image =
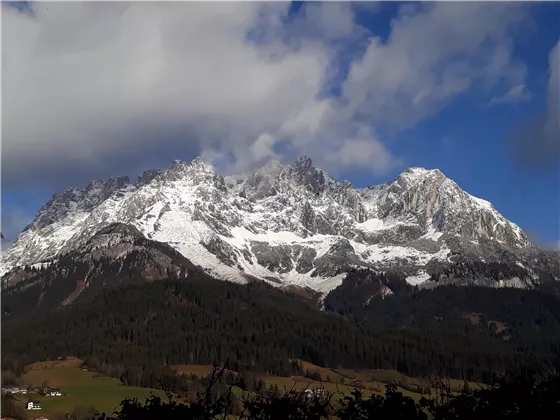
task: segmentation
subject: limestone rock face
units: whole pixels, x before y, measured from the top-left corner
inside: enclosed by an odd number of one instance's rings
[[[503,279],[518,278],[512,284],[535,288],[544,281],[558,281],[560,277],[560,254],[543,251],[533,246],[518,226],[507,220],[488,202],[467,193],[437,169],[409,168],[391,182],[357,189],[348,182],[338,182],[313,164],[308,157],[301,157],[288,166],[273,162],[241,177],[221,177],[214,168],[198,158],[189,163],[175,160],[167,170],[147,170],[134,184],[126,177],[93,182],[84,189],[71,189],[57,194],[39,210],[36,218],[1,255],[1,273],[6,274],[25,266],[49,263],[64,255],[93,246],[105,237],[104,228],[112,226],[112,238],[134,238],[139,236],[166,244],[216,278],[244,282],[248,277],[271,281],[273,285],[309,287],[324,294],[339,285],[349,269],[359,267],[377,270],[399,270],[415,285],[435,285],[442,281],[496,282],[490,264],[504,264],[517,269],[501,269]]]

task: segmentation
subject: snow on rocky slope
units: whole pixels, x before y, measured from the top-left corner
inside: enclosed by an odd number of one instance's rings
[[[190,260],[218,278],[241,282],[254,277],[279,285],[296,285],[326,292],[340,284],[348,267],[359,266],[382,270],[398,268],[415,284],[427,282],[432,276],[426,269],[454,264],[453,257],[459,254],[485,262],[492,260],[524,263],[527,268],[524,283],[537,281],[538,276],[532,266],[533,252],[542,252],[532,246],[520,228],[507,220],[488,202],[470,195],[436,169],[409,168],[391,182],[356,190],[349,182],[338,182],[313,165],[309,158],[301,157],[289,165],[270,164],[245,177],[222,177],[198,158],[189,164],[177,160],[166,170],[148,170],[133,184],[126,177],[93,182],[84,189],[71,189],[58,193],[40,209],[36,218],[1,257],[3,274],[16,267],[51,260],[84,244],[101,228],[115,222],[133,225],[148,238],[169,244]]]

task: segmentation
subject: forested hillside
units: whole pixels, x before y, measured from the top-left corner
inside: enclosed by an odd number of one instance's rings
[[[510,347],[518,349],[538,359],[546,359],[550,355],[560,355],[560,299],[558,295],[539,290],[527,290],[511,288],[496,288],[448,285],[430,289],[417,289],[407,285],[403,278],[396,273],[376,273],[369,270],[352,270],[341,285],[328,294],[324,302],[325,311],[337,313],[356,322],[367,322],[395,329],[405,328],[414,332],[437,331],[464,331],[466,335],[468,330],[486,331],[493,336],[507,342]],[[389,285],[394,292],[387,296],[382,292]]]
[[[515,365],[551,360],[557,352],[558,341],[552,336],[540,341],[524,340],[525,334],[511,341],[487,328],[482,328],[448,310],[449,322],[425,322],[414,312],[419,308],[413,303],[423,295],[405,293],[379,300],[368,316],[359,315],[365,322],[346,319],[337,314],[321,312],[297,297],[261,283],[244,286],[200,277],[187,280],[162,281],[139,285],[120,286],[74,305],[40,316],[19,317],[3,320],[2,349],[3,369],[19,370],[25,363],[70,355],[97,360],[111,376],[127,376],[127,383],[140,385],[163,364],[210,363],[217,357],[223,360],[229,358],[231,368],[238,371],[257,371],[289,376],[297,367],[291,361],[296,358],[327,367],[372,368],[394,368],[412,376],[442,375],[491,382],[497,375],[513,369]],[[533,298],[531,293],[511,294],[533,306],[535,313],[547,313],[540,322],[531,327],[524,325],[534,321],[519,313],[515,314],[524,326],[552,334],[558,326],[558,312],[547,312],[542,309],[559,302],[553,298],[548,302]],[[441,292],[424,292],[428,298],[423,318],[430,319],[429,310],[437,310],[432,316],[438,318],[438,295],[428,293],[446,293],[444,288]],[[488,297],[486,309],[496,304]],[[331,310],[338,310],[332,303],[325,302]],[[464,289],[466,293],[478,293]]]
[[[421,328],[437,325],[457,325],[457,319],[468,313],[480,313],[486,321],[502,321],[508,323],[508,331],[530,335],[538,334],[539,338],[554,337],[560,330],[560,300],[558,295],[538,290],[527,290],[512,288],[497,288],[447,285],[431,289],[417,289],[408,285],[398,273],[377,273],[370,270],[351,270],[343,283],[327,295],[324,304],[326,310],[349,316],[357,320],[368,320],[373,322],[395,327],[403,326]],[[387,296],[380,292],[386,285],[394,292]]]

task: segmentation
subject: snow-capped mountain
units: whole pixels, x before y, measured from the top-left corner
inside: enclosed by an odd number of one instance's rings
[[[250,278],[257,278],[279,285],[296,285],[326,292],[340,284],[348,268],[358,266],[381,270],[399,269],[410,283],[428,285],[440,280],[451,281],[458,276],[456,266],[467,261],[485,265],[495,263],[515,265],[517,269],[512,279],[503,273],[492,279],[475,275],[486,270],[458,270],[479,282],[501,280],[522,286],[532,286],[541,282],[543,273],[551,279],[560,280],[558,253],[545,252],[533,247],[519,227],[506,219],[488,202],[470,195],[436,169],[409,168],[389,183],[358,189],[348,182],[338,182],[313,165],[309,157],[301,157],[289,165],[269,164],[244,177],[223,177],[197,157],[189,164],[177,160],[166,170],[148,170],[134,184],[126,177],[93,182],[84,189],[71,189],[56,194],[38,213],[35,219],[2,256],[2,275],[17,267],[51,260],[82,246],[101,228],[115,222],[132,225],[149,239],[169,244],[192,262],[218,278],[242,282]]]

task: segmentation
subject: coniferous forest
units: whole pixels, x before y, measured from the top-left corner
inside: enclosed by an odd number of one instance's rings
[[[367,277],[366,282],[358,271],[325,299],[325,311],[319,311],[314,301],[304,300],[294,293],[285,292],[259,282],[243,285],[215,280],[203,275],[190,277],[186,280],[172,280],[119,286],[70,306],[51,311],[3,317],[2,360],[3,369],[20,373],[26,363],[66,356],[76,356],[131,385],[153,386],[163,364],[209,364],[217,359],[229,361],[231,369],[287,376],[302,372],[294,359],[301,359],[326,367],[394,369],[414,377],[443,376],[492,383],[501,375],[516,371],[519,366],[553,363],[560,353],[560,300],[555,296],[536,291],[505,289],[442,287],[432,290],[416,291],[405,285],[392,287],[398,292],[386,297],[377,296],[364,303],[352,296],[362,288],[388,279]],[[478,323],[464,317],[475,312]]]

